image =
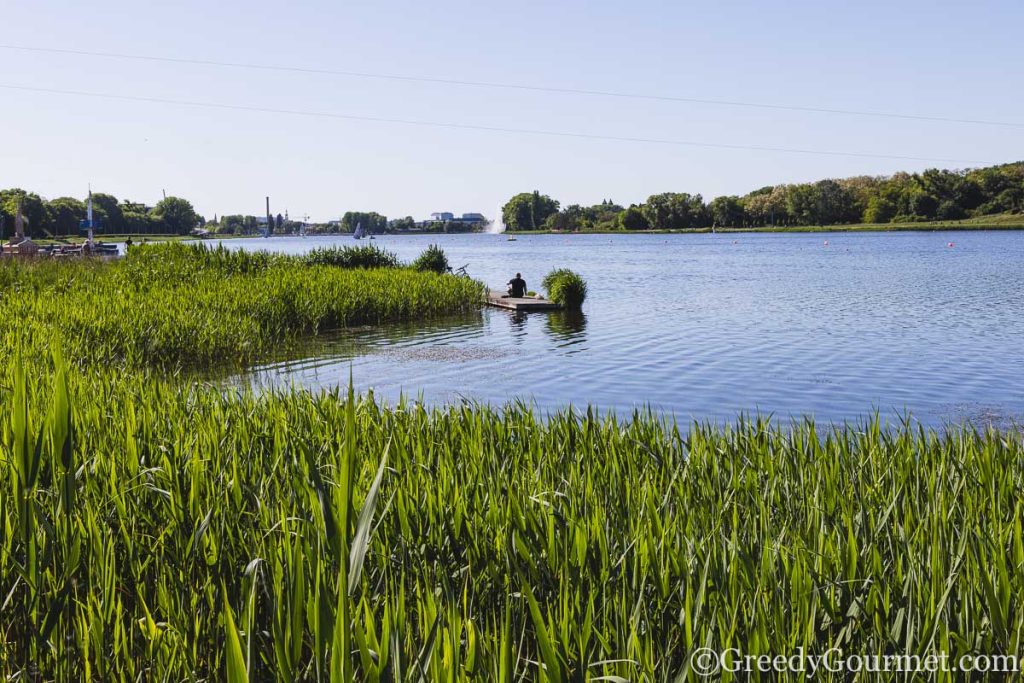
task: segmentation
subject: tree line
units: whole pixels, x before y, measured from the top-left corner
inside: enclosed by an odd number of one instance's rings
[[[112,195],[104,193],[93,193],[93,219],[108,234],[187,234],[206,221],[194,211],[191,203],[179,197],[166,197],[152,207],[125,199],[120,201]],[[26,235],[33,237],[67,237],[79,234],[79,224],[87,218],[86,200],[66,196],[48,200],[19,188],[0,190],[0,238],[8,238],[14,234],[16,213],[20,204]]]
[[[898,223],[955,220],[1004,213],[1024,213],[1024,161],[1010,164],[963,170],[930,169],[920,173],[897,173],[891,176],[862,176],[805,183],[766,186],[742,196],[720,196],[706,203],[700,194],[670,192],[652,195],[645,202],[624,207],[609,200],[587,207],[574,204],[562,208],[559,202],[537,191],[514,195],[503,208],[502,215],[506,228],[512,230],[692,230],[712,227],[741,228],[780,226],[820,226],[862,223]]]

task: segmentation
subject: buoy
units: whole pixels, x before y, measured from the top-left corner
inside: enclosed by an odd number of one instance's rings
[[[829,245],[829,241],[827,240],[825,240],[823,244],[825,245],[823,246],[827,246]]]
[[[954,243],[952,242],[948,242],[946,246],[951,248],[954,247]]]

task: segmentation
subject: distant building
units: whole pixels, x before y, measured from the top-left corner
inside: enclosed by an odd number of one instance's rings
[[[430,218],[419,223],[417,225],[421,227],[428,227],[432,224],[437,223],[446,223],[464,226],[468,228],[474,228],[487,222],[486,218],[483,214],[477,213],[463,213],[460,217],[456,217],[454,213],[450,212],[435,212],[431,214]]]

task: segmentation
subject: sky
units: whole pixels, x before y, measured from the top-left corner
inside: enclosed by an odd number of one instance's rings
[[[537,189],[568,205],[612,200],[625,206],[657,193],[742,194],[765,185],[938,167],[963,168],[1024,159],[1024,53],[1019,49],[1024,6],[1022,2],[751,2],[567,1],[295,2],[181,0],[170,2],[0,0],[0,187],[21,187],[48,197],[85,195],[88,188],[152,205],[165,193],[188,198],[202,215],[262,214],[267,194],[273,211],[325,222],[351,210],[423,218],[436,211],[481,212],[490,217],[513,194]],[[1001,122],[1014,125],[988,125],[700,103],[317,73],[303,69],[764,104]],[[296,68],[289,71],[54,53],[53,49]],[[163,100],[159,102],[58,93],[54,90]],[[851,155],[792,153],[750,147],[843,152]],[[412,125],[394,119],[456,126]],[[181,101],[238,108],[183,105]],[[522,131],[569,133],[576,137]]]

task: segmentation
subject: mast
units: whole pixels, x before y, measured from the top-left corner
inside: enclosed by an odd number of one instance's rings
[[[87,243],[91,251],[93,246],[94,234],[93,211],[93,205],[91,191],[91,184],[89,188],[87,204],[87,224],[88,228]]]
[[[269,203],[269,196],[266,196],[266,217],[267,221],[266,228],[265,237],[269,237],[271,230],[271,217]]]
[[[22,198],[19,194],[16,205],[15,222],[15,243],[19,243],[24,240],[24,220],[22,212]]]

